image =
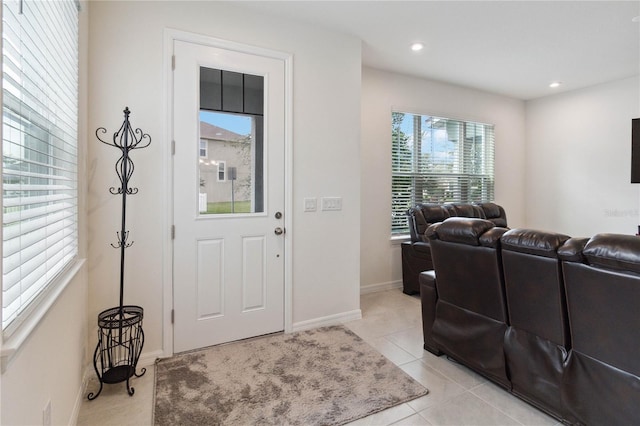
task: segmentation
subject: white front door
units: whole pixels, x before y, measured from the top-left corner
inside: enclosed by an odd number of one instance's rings
[[[284,232],[285,90],[285,62],[281,59],[175,40],[173,45],[175,60],[173,76],[173,124],[175,147],[173,166],[173,187],[175,235],[173,251],[174,353],[284,330],[284,292],[285,236]]]

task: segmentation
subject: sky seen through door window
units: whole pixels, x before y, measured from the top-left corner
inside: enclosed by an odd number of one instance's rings
[[[200,121],[205,122],[241,135],[251,135],[251,117],[246,115],[240,115],[216,112],[201,110],[200,113]]]

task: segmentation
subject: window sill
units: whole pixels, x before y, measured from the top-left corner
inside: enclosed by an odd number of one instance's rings
[[[403,235],[395,235],[390,238],[390,242],[392,246],[400,245],[402,243],[406,241],[410,241],[411,239],[410,235],[406,234],[401,234]]]
[[[27,317],[8,335],[5,333],[3,337],[2,347],[0,351],[0,371],[4,373],[15,356],[23,345],[38,326],[49,310],[54,304],[65,289],[76,276],[85,262],[85,259],[77,259],[50,287],[48,290],[27,314]]]

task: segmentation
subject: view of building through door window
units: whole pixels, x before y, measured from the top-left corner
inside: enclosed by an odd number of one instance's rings
[[[255,128],[254,119],[250,116],[209,111],[200,111],[200,143],[199,174],[200,178],[199,201],[199,214],[252,213],[256,211],[255,206],[255,183],[254,162]]]
[[[260,213],[264,211],[263,152],[264,94],[264,76],[241,73],[214,68],[200,67],[200,90],[199,193],[198,211],[201,215],[208,214]]]

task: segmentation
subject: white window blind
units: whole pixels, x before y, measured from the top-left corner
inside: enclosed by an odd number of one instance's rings
[[[494,201],[494,125],[462,121],[427,115],[418,115],[392,111],[392,219],[391,228],[392,234],[404,234],[409,232],[406,215],[406,210],[417,203],[465,202],[463,203]]]
[[[78,6],[74,0],[49,1],[3,0],[3,36],[2,121],[3,230],[2,325],[3,330],[24,312],[28,312],[28,307],[69,264],[77,255],[77,182]]]

